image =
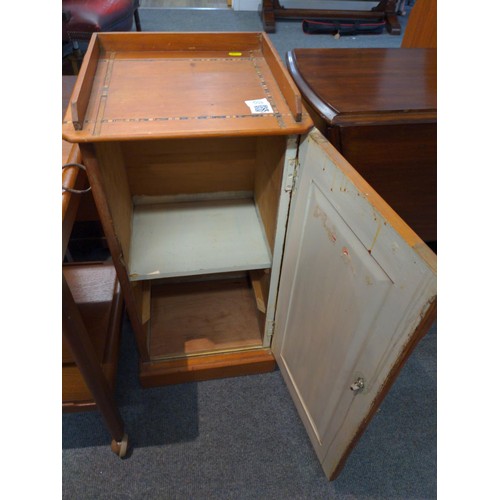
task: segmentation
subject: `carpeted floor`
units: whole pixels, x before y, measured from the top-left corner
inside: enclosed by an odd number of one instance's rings
[[[436,497],[436,326],[425,336],[403,369],[400,376],[350,457],[340,477],[334,483],[326,480],[279,372],[267,374],[142,390],[137,381],[137,358],[129,322],[124,323],[116,396],[131,442],[131,455],[123,461],[111,453],[109,435],[98,412],[63,415],[62,496],[67,499],[116,499],[120,498],[177,499],[426,499]],[[140,9],[144,31],[261,31],[261,24],[257,12],[193,11]],[[399,47],[402,37],[386,35],[347,37],[337,40],[327,35],[305,36],[297,22],[277,22],[277,33],[270,35],[281,56],[293,47]]]
[[[164,31],[168,32],[177,31],[262,31],[262,24],[258,12],[223,10],[206,11],[198,10],[183,10],[175,9],[169,10],[140,8],[140,13],[143,31]],[[297,47],[306,48],[329,48],[368,47],[396,48],[401,46],[402,36],[389,35],[386,31],[379,35],[362,35],[341,37],[337,39],[330,35],[308,35],[302,32],[301,21],[276,21],[276,32],[269,35],[280,56],[284,58],[287,51]],[[407,21],[408,15],[399,17],[403,31]]]
[[[149,389],[141,388],[137,380],[137,358],[130,326],[126,321],[124,326],[116,396],[130,438],[131,455],[122,461],[109,450],[110,438],[98,412],[63,415],[63,498],[121,499],[125,498],[172,499],[377,499],[428,499],[436,496],[436,327],[426,335],[413,354],[336,481],[327,482],[279,372]]]

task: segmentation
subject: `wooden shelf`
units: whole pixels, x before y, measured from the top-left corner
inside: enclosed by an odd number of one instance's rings
[[[271,256],[264,231],[252,199],[232,199],[136,205],[134,209],[131,248],[129,263],[129,279],[134,281],[173,277],[269,268],[271,264]]]
[[[151,286],[151,317],[149,350],[152,359],[172,358],[223,351],[229,351],[262,347],[261,320],[251,284],[246,276],[240,277],[222,278],[205,281],[198,281],[181,283],[177,282]]]

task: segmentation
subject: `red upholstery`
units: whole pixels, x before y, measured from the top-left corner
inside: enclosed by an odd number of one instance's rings
[[[137,10],[139,6],[140,0],[62,0],[63,15],[62,30],[62,42],[89,40],[93,32],[120,31],[129,31],[132,27],[134,16],[135,15],[137,31],[141,31],[138,22],[138,15]]]

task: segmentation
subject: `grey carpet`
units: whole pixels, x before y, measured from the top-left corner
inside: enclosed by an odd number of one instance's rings
[[[229,10],[193,10],[189,11],[176,9],[169,10],[155,9],[139,9],[143,31],[159,31],[163,32],[184,31],[262,31],[262,25],[258,12],[240,12]],[[402,37],[391,35],[385,32],[379,35],[368,35],[346,36],[336,39],[331,35],[308,35],[303,33],[300,21],[276,21],[276,32],[269,35],[279,54],[283,58],[288,50],[295,48],[335,48],[366,47],[395,48],[400,47]],[[403,31],[406,25],[408,16],[399,16]]]
[[[279,372],[267,374],[142,390],[137,381],[137,357],[129,324],[126,320],[124,324],[116,396],[131,442],[131,455],[122,461],[109,450],[110,438],[98,412],[63,415],[62,490],[64,499],[113,499],[117,498],[184,499],[436,499],[436,326],[425,336],[403,369],[400,376],[350,457],[340,477],[333,483],[325,478]],[[261,31],[261,25],[257,12],[193,11],[140,9],[144,31]],[[385,34],[336,39],[328,35],[304,35],[297,22],[277,22],[277,33],[270,36],[282,56],[293,47],[399,47],[402,38]]]
[[[109,450],[110,438],[98,412],[63,415],[63,498],[231,499],[315,499],[319,498],[358,499],[378,498],[425,499],[436,498],[436,327],[432,329],[418,346],[352,454],[339,478],[332,483],[326,480],[279,372],[149,389],[140,388],[137,379],[137,359],[131,330],[127,320],[124,324],[116,397],[131,441],[131,455],[122,461]]]

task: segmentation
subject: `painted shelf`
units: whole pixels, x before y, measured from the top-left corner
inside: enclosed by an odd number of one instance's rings
[[[130,280],[135,281],[162,278],[269,268],[271,264],[271,255],[258,212],[252,199],[229,199],[162,203],[137,205],[134,210],[131,249],[128,269]]]

